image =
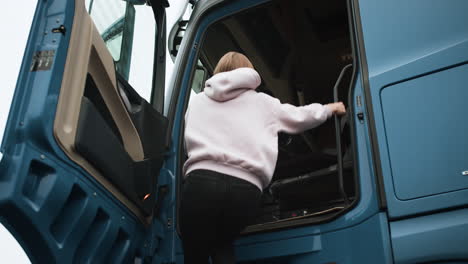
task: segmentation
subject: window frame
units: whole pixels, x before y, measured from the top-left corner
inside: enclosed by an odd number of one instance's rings
[[[164,106],[165,78],[165,50],[166,46],[165,42],[166,34],[166,20],[164,6],[157,7],[153,7],[149,5],[144,6],[152,9],[155,29],[154,32],[154,49],[146,51],[153,54],[152,71],[152,76],[151,80],[149,98],[145,98],[158,112],[162,113]],[[133,52],[135,25],[137,13],[135,8],[135,4],[130,1],[125,1],[126,5],[124,16],[117,20],[112,25],[116,24],[121,19],[123,19],[122,42],[120,48],[119,59],[114,61],[116,72],[119,74],[128,82],[130,78],[130,72],[132,68],[131,63]],[[94,0],[89,0],[87,8],[88,13],[93,20],[92,15]],[[111,26],[103,32],[99,32],[105,43],[104,35]],[[109,48],[108,51],[112,54]]]

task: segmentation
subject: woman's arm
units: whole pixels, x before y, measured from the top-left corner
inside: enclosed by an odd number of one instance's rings
[[[278,126],[278,130],[286,133],[295,134],[318,126],[324,122],[334,114],[342,115],[346,113],[344,104],[341,102],[324,105],[317,103],[310,104],[305,106],[296,106],[289,104],[283,104],[277,99],[266,94],[265,97],[269,97],[267,101],[272,110],[276,122]]]

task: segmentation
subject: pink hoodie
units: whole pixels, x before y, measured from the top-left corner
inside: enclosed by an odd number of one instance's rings
[[[278,132],[299,133],[321,124],[333,114],[328,107],[316,103],[305,106],[298,107],[288,104],[281,104],[279,100],[263,93],[253,91],[262,83],[259,74],[251,68],[240,68],[232,71],[216,74],[206,82],[204,92],[192,96],[185,118],[185,141],[188,158],[184,165],[184,176],[195,169],[204,169],[226,174],[246,180],[256,185],[261,191],[270,183],[276,164],[278,153]]]

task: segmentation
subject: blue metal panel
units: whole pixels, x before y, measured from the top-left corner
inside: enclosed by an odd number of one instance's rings
[[[44,155],[42,151],[28,144],[19,144],[9,150],[14,151],[14,155],[5,155],[0,166],[0,219],[15,236],[23,247],[33,263],[69,263],[73,260],[80,262],[90,261],[98,263],[107,259],[115,260],[114,264],[131,262],[140,247],[144,230],[140,222],[120,206],[105,192],[97,188],[83,177],[84,172],[64,165],[56,157]]]
[[[75,8],[75,0],[40,0],[37,7],[16,88],[2,145],[3,158],[0,164],[0,220],[15,236],[23,247],[33,263],[70,263],[74,260],[78,263],[131,263],[136,255],[143,255],[141,246],[145,232],[141,222],[87,173],[68,159],[56,142],[53,135],[53,125],[72,28]],[[55,51],[51,69],[36,71],[30,70],[34,54],[38,51]],[[56,28],[62,24],[67,28],[65,34],[51,32],[52,28]]]
[[[395,262],[399,264],[414,263],[432,263],[437,261],[437,263],[457,263],[454,261],[468,260],[468,209],[463,209],[454,211],[441,213],[398,221],[390,223],[391,238],[394,252]]]
[[[397,199],[408,200],[438,194],[460,190],[468,188],[468,175],[464,176],[463,172],[468,170],[468,137],[466,133],[468,129],[466,100],[468,93],[466,86],[468,82],[468,65],[463,65],[386,87],[381,91],[381,97],[394,186]],[[468,202],[468,196],[464,201]]]
[[[163,168],[160,172],[158,186],[165,186],[169,187],[168,193],[163,200],[159,216],[154,218],[153,218],[150,230],[145,236],[149,253],[148,255],[152,256],[153,263],[171,263],[175,261],[175,248],[179,238],[176,231],[174,222],[176,210],[176,191],[175,187],[176,180],[173,172],[175,169],[170,162],[166,162]],[[177,157],[176,152],[170,152],[167,159],[172,160]]]
[[[464,11],[468,9],[468,2],[461,0],[447,2],[432,0],[423,0],[399,2],[378,0],[361,0],[359,4],[369,76],[370,96],[375,117],[375,124],[377,141],[389,213],[389,217],[398,217],[467,204],[468,191],[453,192],[405,201],[398,199],[395,193],[392,177],[392,169],[390,164],[389,147],[387,142],[381,98],[382,88],[449,67],[463,63],[468,60],[468,31],[466,27],[468,19]],[[411,159],[406,161],[405,168],[416,167],[424,167],[428,164],[418,164]],[[463,76],[459,75],[450,81],[460,87],[464,80]],[[453,111],[466,112],[466,109],[455,103]],[[413,106],[416,108],[424,109],[432,106],[425,103]],[[407,148],[400,142],[398,146],[390,146],[390,148]],[[407,198],[412,196],[416,197],[423,193],[406,194]],[[420,138],[430,140],[425,133]],[[448,129],[444,135],[451,134]],[[452,168],[458,170],[462,168]]]
[[[322,235],[312,235],[310,236],[306,236],[296,237],[290,238],[286,240],[279,240],[263,241],[259,243],[249,243],[243,244],[242,242],[237,245],[236,249],[240,258],[239,260],[246,259],[256,259],[254,260],[269,258],[274,258],[285,257],[300,254],[307,254],[322,251]]]
[[[391,263],[390,248],[386,221],[384,215],[374,216],[378,211],[378,201],[369,143],[367,117],[363,122],[356,125],[356,141],[360,196],[357,205],[350,211],[336,219],[325,224],[294,228],[249,236],[240,239],[236,244],[240,247],[239,256],[246,261],[260,258],[268,260],[264,263],[308,263],[312,260],[323,261],[341,260],[337,263]],[[191,73],[196,61],[197,52],[194,46],[200,42],[207,27],[212,23],[239,10],[258,4],[261,1],[243,0],[228,3],[216,11],[206,15],[196,29],[196,36],[193,43],[183,43],[174,69],[184,72],[175,73],[183,76],[179,94],[172,96],[178,96],[177,109],[172,136],[171,152],[176,153],[179,147],[179,137],[181,132],[184,113],[183,109],[185,97],[190,90],[189,82]],[[357,96],[363,97],[363,93],[360,74],[357,74],[353,100],[357,100]],[[178,156],[172,156],[166,164],[166,168],[171,171],[175,171],[178,163]],[[360,104],[354,103],[356,113],[365,111],[364,100],[360,100]],[[182,249],[178,246],[174,259],[180,264],[182,260]],[[185,66],[179,69],[182,56],[190,56]],[[374,253],[365,253],[368,247],[376,247]],[[317,258],[311,254],[319,249],[323,249]],[[348,228],[361,231],[349,231],[337,232]],[[273,246],[278,250],[269,249],[268,245]],[[170,198],[175,200],[175,191]],[[346,251],[349,246],[349,251],[340,252],[341,248]],[[176,245],[180,245],[180,241],[176,239]],[[189,29],[185,40],[188,40]],[[318,241],[322,241],[319,248]],[[368,258],[369,262],[362,262]],[[365,225],[367,228],[358,228]],[[329,232],[331,235],[322,235]],[[358,253],[352,253],[354,249]]]
[[[378,264],[393,263],[392,259],[387,219],[385,213],[381,213],[373,216],[369,219],[355,226],[330,232],[325,232],[319,235],[313,236],[299,236],[281,240],[249,242],[245,240],[240,240],[236,249],[240,263],[256,263],[260,264],[285,263],[295,264],[314,263],[332,263],[353,264],[357,263],[368,264],[380,263]]]

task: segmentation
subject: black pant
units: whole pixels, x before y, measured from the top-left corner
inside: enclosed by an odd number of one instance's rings
[[[180,225],[183,243],[185,264],[207,264],[210,256],[213,264],[226,264],[235,263],[233,242],[244,228],[253,221],[260,203],[261,192],[258,187],[247,181],[231,176],[207,170],[195,170],[188,175],[183,186],[180,214]]]

